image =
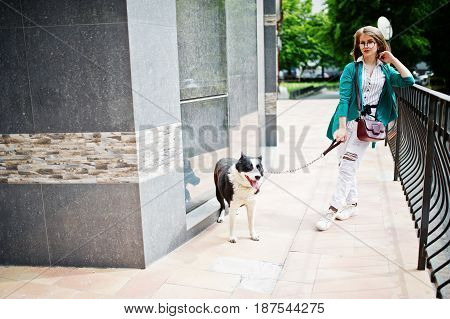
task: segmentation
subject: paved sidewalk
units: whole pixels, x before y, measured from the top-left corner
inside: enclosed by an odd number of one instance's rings
[[[76,268],[0,267],[0,297],[17,298],[434,298],[435,292],[426,271],[416,271],[418,242],[406,202],[399,182],[393,182],[393,162],[388,148],[380,143],[376,148],[368,150],[358,173],[360,215],[347,221],[338,221],[328,232],[317,232],[314,227],[320,212],[327,208],[337,178],[337,159],[334,151],[304,172],[293,175],[270,176],[263,186],[257,208],[256,227],[262,239],[258,242],[250,241],[248,234],[246,213],[242,208],[237,220],[238,244],[228,243],[228,216],[223,224],[214,224],[201,234],[144,270]],[[284,129],[284,136],[272,158],[287,156],[296,145],[300,148],[305,161],[313,159],[330,144],[323,134],[337,102],[335,94],[330,93],[312,97],[303,101],[284,100],[278,102],[278,125]],[[295,129],[291,139],[289,128]],[[300,166],[299,159],[291,165]],[[304,141],[297,144],[303,135]]]

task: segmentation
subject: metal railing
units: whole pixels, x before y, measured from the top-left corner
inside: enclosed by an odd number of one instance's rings
[[[424,270],[426,265],[430,270],[431,281],[435,283],[438,298],[450,298],[450,230],[450,202],[449,181],[450,157],[449,153],[450,111],[450,96],[416,85],[410,87],[396,90],[399,113],[398,119],[389,125],[387,138],[395,163],[394,180],[400,179],[415,225],[418,230],[419,243],[418,270]]]

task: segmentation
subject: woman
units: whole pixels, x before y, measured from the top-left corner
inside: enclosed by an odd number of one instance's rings
[[[355,121],[359,116],[355,85],[353,85],[356,72],[358,72],[358,84],[363,113],[374,116],[385,125],[397,118],[397,106],[393,87],[406,87],[414,84],[414,80],[410,72],[398,59],[393,56],[387,43],[379,29],[371,26],[367,26],[358,30],[354,36],[354,46],[352,53],[355,63],[349,63],[345,68],[340,79],[340,101],[330,122],[327,132],[327,137],[342,142],[338,147],[339,165],[339,171],[336,189],[333,195],[327,213],[315,224],[318,230],[324,231],[330,228],[335,219],[344,220],[356,215],[357,209],[358,195],[356,185],[356,173],[365,152],[370,142],[361,141],[356,137],[357,122]],[[388,64],[393,64],[397,71]]]

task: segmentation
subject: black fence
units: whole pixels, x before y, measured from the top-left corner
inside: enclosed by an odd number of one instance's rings
[[[419,237],[418,269],[423,270],[427,266],[430,270],[431,280],[436,284],[437,298],[450,298],[450,230],[450,200],[449,181],[450,157],[449,153],[450,111],[450,96],[416,85],[412,87],[399,89],[396,91],[399,110],[399,117],[395,122],[390,124],[387,138],[395,163],[394,180],[400,179]]]

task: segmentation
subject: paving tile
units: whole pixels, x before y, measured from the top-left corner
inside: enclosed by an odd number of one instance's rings
[[[42,273],[48,269],[49,268],[43,267],[20,266],[7,266],[9,267],[5,267],[1,273],[1,277],[4,278],[16,280],[30,280],[36,278]]]
[[[403,294],[408,298],[418,299],[427,298],[435,298],[436,292],[434,286],[430,281],[430,276],[428,270],[417,270],[415,262],[413,265],[407,265],[400,267],[391,263],[389,267],[391,272],[395,273],[398,275],[401,285],[403,289]]]
[[[161,280],[154,280],[150,279],[144,280],[138,277],[136,277],[131,279],[121,288],[114,294],[114,297],[119,298],[149,298],[163,285],[165,281]]]
[[[129,279],[125,277],[113,275],[102,273],[90,273],[92,274],[87,274],[69,275],[57,281],[52,287],[57,287],[77,290],[81,291],[90,292],[101,294],[112,295],[114,294],[126,284]]]
[[[75,268],[67,267],[49,267],[51,268],[47,268],[40,273],[36,278],[32,280],[34,284],[35,283],[47,285],[52,285],[64,277],[65,277],[72,274],[76,271]]]
[[[353,256],[384,256],[389,259],[394,258],[398,255],[397,254],[395,247],[391,245],[392,246],[369,246],[366,245],[362,246],[354,247],[353,252]]]
[[[315,282],[335,280],[336,279],[364,278],[365,278],[371,275],[378,275],[389,274],[390,272],[388,264],[383,266],[363,267],[355,267],[329,268],[319,268],[317,271]]]
[[[221,273],[209,271],[199,270],[187,268],[183,268],[168,278],[167,283],[169,284],[187,286],[201,288],[211,289],[219,291],[230,292],[230,293],[237,287],[241,280],[241,276],[232,274]]]
[[[320,255],[327,255],[339,257],[346,256],[353,256],[353,252],[354,248],[352,247],[327,247],[317,248],[311,247],[313,248],[308,248],[299,250],[295,250],[295,252],[306,253],[308,253]]]
[[[234,274],[244,277],[262,279],[276,279],[279,277],[282,267],[281,265],[262,261],[251,260],[247,259],[240,258],[226,257],[220,257],[215,260],[215,262],[210,269],[211,271]]]
[[[400,289],[393,288],[395,289],[376,289],[360,291],[350,291],[330,292],[312,293],[311,298],[318,299],[396,299],[405,298],[401,293]]]
[[[74,289],[65,288],[54,286],[45,285],[31,282],[29,282],[9,296],[7,297],[10,299],[69,299],[73,297],[78,291]]]
[[[319,268],[341,268],[364,267],[369,267],[378,266],[383,267],[388,265],[388,260],[382,256],[339,256],[323,255],[320,261]]]
[[[109,295],[106,295],[94,293],[93,292],[79,291],[81,292],[77,292],[72,296],[70,297],[73,299],[108,299],[115,298]]]
[[[274,289],[277,282],[277,280],[275,279],[270,279],[262,278],[264,279],[249,277],[243,277],[240,282],[238,287],[257,292],[265,294],[269,294],[273,292]]]
[[[147,269],[141,270],[134,276],[121,288],[113,295],[117,298],[150,298],[167,280],[170,276],[181,268],[173,265],[158,262],[152,265]]]
[[[152,299],[184,299],[188,298],[193,299],[225,299],[230,298],[231,294],[230,292],[219,291],[215,290],[193,287],[176,285],[172,284],[165,284],[152,295]]]
[[[253,290],[249,290],[244,288],[236,288],[232,294],[231,297],[233,299],[267,299],[271,298],[271,294],[257,292]]]
[[[274,291],[272,294],[272,298],[291,299],[299,299],[310,298],[312,293],[313,284],[309,284],[293,282],[279,280],[277,283]]]
[[[10,279],[0,278],[0,298],[4,298],[11,294],[12,293],[28,282],[23,280],[19,281]]]
[[[328,239],[316,238],[312,239],[312,238],[307,239],[303,238],[297,238],[293,246],[292,245],[292,250],[299,251],[304,251],[304,252],[308,251],[313,252],[317,249],[318,250],[325,248],[353,248],[354,241],[353,238],[346,237],[340,234],[341,239],[332,240]]]
[[[313,254],[296,252],[290,252],[287,259],[281,275],[279,280],[306,283],[314,283],[317,271],[318,266],[320,262],[321,256],[317,254]]]
[[[398,277],[394,275],[389,276],[384,275],[377,276],[369,275],[359,278],[332,279],[319,281],[314,284],[313,293],[328,292],[333,292],[356,291],[362,291],[380,289],[391,289],[400,287],[400,283]]]
[[[384,223],[372,223],[370,224],[359,224],[354,226],[354,232],[356,233],[369,231],[373,231],[377,232],[384,233],[384,231],[390,229],[386,229]]]
[[[175,252],[170,253],[169,255],[164,258],[165,263],[175,266],[182,267],[201,269],[208,270],[216,257],[219,255],[218,251],[210,250],[212,251],[205,251],[199,250],[194,247],[189,246],[187,247],[183,247],[183,249]]]
[[[222,256],[242,258],[250,259],[268,262],[276,264],[280,264],[284,262],[291,243],[292,239],[288,240],[280,238],[277,239],[273,238],[267,239],[263,237],[257,242],[247,239],[238,238],[237,244],[228,243],[222,247],[221,252]]]

